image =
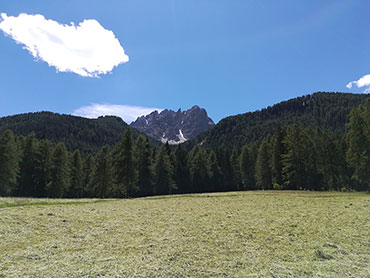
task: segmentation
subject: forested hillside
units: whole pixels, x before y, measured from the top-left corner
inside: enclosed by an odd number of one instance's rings
[[[100,117],[96,119],[90,119],[69,115],[46,112],[38,112],[36,113],[28,113],[5,117],[0,118],[0,134],[9,129],[16,135],[21,135],[26,136],[32,132],[34,132],[37,139],[48,139],[54,143],[63,142],[69,151],[73,151],[77,149],[82,153],[90,153],[98,151],[102,146],[107,145],[112,146],[118,142],[121,138],[123,133],[128,126],[121,118],[113,116]],[[135,139],[140,133],[133,129],[133,135]]]
[[[352,108],[356,107],[369,96],[365,94],[335,93],[325,93],[320,92],[313,94],[300,97],[279,103],[261,110],[224,118],[213,128],[187,143],[191,146],[201,143],[203,147],[227,147],[231,148],[235,147],[240,148],[246,144],[261,140],[267,136],[272,135],[277,126],[279,126],[284,129],[292,124],[296,124],[301,127],[308,127],[306,126],[318,127],[330,130],[335,134],[344,134],[345,130],[345,125],[348,121],[348,115]]]
[[[349,190],[370,191],[370,97],[351,110],[348,117],[346,115],[347,107],[368,96],[344,94],[315,94],[286,102],[251,115],[259,119],[261,125],[271,129],[271,135],[267,132],[263,137],[255,138],[254,142],[241,145],[237,144],[231,149],[229,144],[221,143],[214,147],[197,144],[188,151],[181,143],[172,149],[168,144],[150,145],[148,138],[141,135],[135,139],[131,128],[127,127],[117,143],[110,146],[106,145],[91,154],[83,156],[78,149],[72,152],[67,150],[63,142],[54,144],[44,138],[39,140],[31,133],[25,137],[14,135],[12,131],[8,130],[0,134],[0,196],[70,197],[74,198],[87,197],[132,197],[178,193],[211,192],[264,189],[311,190]],[[106,117],[93,121],[99,123],[106,120],[113,125],[121,122],[114,117]],[[75,117],[76,122],[82,121],[71,126],[76,129],[80,128],[82,123],[87,124],[89,120]],[[266,116],[280,112],[285,117],[273,117]],[[306,114],[301,106],[312,106]],[[66,139],[73,138],[68,132],[62,133]],[[56,130],[51,129],[51,134],[58,134]],[[261,114],[267,117],[263,121]],[[344,108],[340,107],[339,103],[343,104]]]

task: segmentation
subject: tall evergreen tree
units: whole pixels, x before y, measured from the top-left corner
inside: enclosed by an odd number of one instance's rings
[[[151,151],[149,145],[149,141],[147,137],[141,135],[136,139],[135,150],[135,155],[137,163],[136,162],[137,167],[138,175],[137,183],[138,191],[137,195],[141,196],[145,196],[152,195],[154,187],[153,186],[153,173],[151,155]]]
[[[334,138],[333,134],[321,129],[316,129],[315,133],[310,135],[314,137],[315,147],[315,153],[316,155],[318,176],[320,177],[320,184],[319,188],[326,190],[336,190],[340,189],[345,186],[346,181],[345,174],[346,176],[345,161],[345,157],[344,152],[342,153],[339,142]]]
[[[67,192],[70,185],[70,178],[69,159],[69,155],[64,144],[60,142],[55,147],[52,153],[51,160],[51,180],[47,188],[47,196],[50,197],[59,198],[63,197],[66,192]]]
[[[225,148],[218,148],[216,152],[217,159],[222,175],[222,182],[218,185],[221,187],[217,188],[217,191],[227,191],[231,189],[229,188],[233,188],[233,175],[230,157],[231,157],[229,150]]]
[[[318,153],[320,142],[321,134],[318,134],[319,130],[317,128],[309,127],[301,131],[300,142],[301,147],[300,154],[300,159],[303,165],[303,174],[300,186],[303,189],[318,190],[322,190],[322,182],[323,176],[319,170],[319,159],[321,155]]]
[[[194,192],[204,192],[209,191],[209,186],[211,173],[210,170],[208,158],[207,154],[197,145],[192,151],[189,158],[189,168],[190,178]]]
[[[256,185],[255,180],[255,167],[252,155],[247,145],[243,146],[242,151],[240,158],[240,162],[241,176],[242,181],[243,189],[249,190],[251,189],[255,189]]]
[[[36,196],[37,186],[35,178],[36,171],[37,155],[38,146],[35,137],[35,133],[30,133],[25,139],[24,143],[22,147],[22,158],[20,162],[20,176],[18,180],[18,186],[17,190],[19,196]]]
[[[171,153],[171,158],[172,164],[174,168],[174,180],[177,187],[177,188],[176,192],[181,193],[189,193],[190,191],[190,187],[189,189],[190,184],[189,171],[187,165],[188,161],[188,157],[187,153],[184,149],[180,143],[176,148],[174,152]]]
[[[271,183],[272,185],[271,176],[270,160],[269,149],[269,145],[268,140],[264,139],[261,144],[259,148],[258,153],[256,165],[256,184],[258,188],[265,189],[271,189]]]
[[[174,189],[177,189],[173,179],[173,175],[174,171],[170,161],[170,159],[167,153],[166,147],[163,145],[157,154],[156,160],[154,166],[154,175],[155,173],[154,182],[154,188],[155,194],[160,195],[164,195],[171,194]]]
[[[52,145],[50,141],[44,139],[39,141],[38,145],[38,149],[36,155],[36,161],[34,178],[35,186],[35,197],[42,197],[46,196],[46,189],[50,183],[51,167],[51,163]]]
[[[93,196],[96,196],[100,198],[105,198],[115,193],[112,192],[113,186],[113,179],[112,164],[111,157],[108,146],[104,146],[99,152],[96,158],[95,163],[94,169],[91,178],[91,185]]]
[[[11,194],[14,190],[17,180],[19,168],[19,155],[17,147],[15,140],[14,135],[9,129],[0,135],[0,196],[7,196]]]
[[[209,163],[210,175],[211,175],[210,179],[210,183],[209,190],[212,191],[217,191],[221,186],[223,181],[222,178],[222,173],[219,165],[218,162],[216,154],[213,150],[210,150],[209,153]]]
[[[231,159],[231,163],[233,174],[233,188],[230,189],[233,190],[240,190],[242,186],[241,185],[241,176],[240,161],[240,157],[235,147],[232,152]]]
[[[77,150],[73,152],[70,163],[71,167],[70,168],[70,185],[68,193],[69,198],[81,198],[83,195],[83,162],[79,150]]]
[[[297,189],[301,187],[304,182],[305,177],[304,160],[304,156],[303,147],[301,143],[301,131],[296,124],[288,127],[286,131],[286,135],[283,141],[284,145],[286,149],[286,153],[282,155],[283,161],[283,166],[282,173],[283,171],[284,188],[291,190]]]
[[[282,185],[283,183],[282,170],[283,166],[282,159],[282,155],[285,153],[283,141],[284,137],[284,133],[280,127],[279,125],[276,129],[272,138],[272,142],[271,163],[271,167],[272,183],[275,184]]]
[[[127,197],[125,198],[134,196],[137,192],[137,172],[134,157],[134,150],[131,127],[127,127],[126,131],[124,133],[121,141],[117,144],[115,149],[113,153],[113,164],[115,176],[116,189],[117,195]]]
[[[83,165],[83,193],[83,197],[92,197],[93,195],[93,191],[91,181],[92,175],[94,168],[95,162],[94,157],[90,154],[88,154],[84,160]]]
[[[367,99],[364,103],[357,108],[353,109],[350,114],[350,120],[348,125],[349,129],[346,135],[347,143],[348,144],[347,159],[349,166],[353,169],[353,173],[352,177],[357,183],[358,189],[363,190],[370,190],[370,99]]]

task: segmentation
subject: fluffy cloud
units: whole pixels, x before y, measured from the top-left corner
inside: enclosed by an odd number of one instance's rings
[[[357,81],[353,81],[347,84],[346,86],[349,90],[350,89],[354,86],[357,86],[359,88],[366,87],[370,86],[370,74],[369,74],[362,77],[358,80]],[[370,93],[370,88],[366,88],[364,92],[365,93]]]
[[[122,118],[125,122],[130,123],[135,120],[140,116],[149,114],[156,109],[159,113],[163,109],[134,106],[122,105],[100,104],[92,104],[88,106],[84,106],[73,111],[73,115],[85,117],[90,118],[96,118],[100,116],[112,115],[117,116]]]
[[[18,43],[23,45],[35,58],[40,59],[55,67],[59,72],[73,72],[82,76],[91,77],[95,77],[112,71],[112,69],[122,63],[128,62],[129,58],[112,31],[104,29],[98,21],[92,19],[86,20],[76,25],[73,22],[69,25],[64,25],[52,20],[48,20],[42,15],[38,14],[34,15],[22,14],[18,16],[8,16],[3,12],[0,17],[0,30],[11,37]]]

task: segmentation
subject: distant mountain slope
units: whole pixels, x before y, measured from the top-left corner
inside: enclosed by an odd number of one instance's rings
[[[16,135],[27,135],[32,132],[35,132],[36,137],[40,139],[45,138],[55,142],[63,141],[66,146],[69,150],[79,149],[82,152],[94,152],[104,145],[113,145],[121,139],[123,133],[128,126],[121,118],[113,116],[100,117],[96,119],[91,119],[80,117],[49,112],[38,112],[36,113],[28,113],[5,117],[0,118],[0,134],[8,129],[12,130]],[[133,129],[134,138],[138,136],[139,132]]]
[[[306,126],[310,125],[328,128],[338,134],[344,133],[346,124],[348,120],[348,115],[352,108],[357,106],[370,96],[363,94],[337,93],[327,93],[319,92],[312,95],[308,95],[281,102],[265,109],[229,117],[222,119],[215,127],[204,133],[187,143],[189,147],[196,144],[200,144],[205,147],[240,147],[245,144],[260,140],[265,137],[272,134],[277,125],[284,127],[295,123],[301,126]]]
[[[190,109],[182,112],[180,108],[177,112],[170,110],[165,110],[159,113],[155,111],[148,115],[140,117],[134,122],[130,124],[131,126],[144,133],[164,143],[167,142],[170,144],[177,144],[185,142],[187,140],[191,139],[214,126],[213,120],[208,117],[206,110],[201,108],[198,106],[194,106]]]

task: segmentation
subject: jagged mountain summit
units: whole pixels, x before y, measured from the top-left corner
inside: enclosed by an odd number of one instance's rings
[[[164,143],[168,142],[170,144],[179,144],[193,138],[203,132],[206,131],[215,125],[212,119],[208,117],[206,110],[196,105],[190,109],[182,112],[180,108],[177,112],[166,109],[159,113],[158,111],[154,111],[148,115],[139,117],[138,119],[131,124],[132,127]]]

